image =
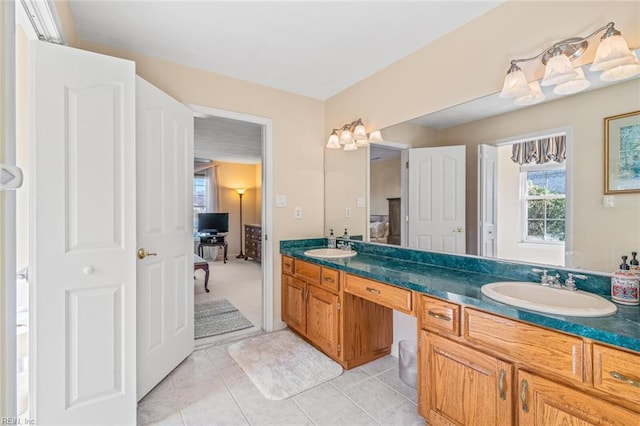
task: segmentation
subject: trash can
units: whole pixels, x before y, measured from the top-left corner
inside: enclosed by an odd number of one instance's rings
[[[399,342],[399,377],[404,383],[413,388],[417,388],[417,341],[404,340]]]

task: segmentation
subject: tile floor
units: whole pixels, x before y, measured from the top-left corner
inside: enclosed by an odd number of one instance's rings
[[[285,400],[279,401],[266,400],[227,352],[229,342],[196,351],[182,363],[138,404],[138,424],[143,425],[360,425],[425,425],[425,420],[416,411],[416,390],[403,383],[398,376],[398,359],[390,355],[357,368],[345,372],[338,378]]]

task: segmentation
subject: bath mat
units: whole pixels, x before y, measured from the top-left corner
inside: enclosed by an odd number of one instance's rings
[[[195,305],[194,310],[194,334],[195,339],[218,335],[249,328],[254,325],[247,319],[226,299],[222,299],[214,301]]]
[[[228,353],[243,370],[264,396],[270,400],[283,400],[328,381],[342,374],[342,367],[289,330],[265,334],[238,342],[229,346]]]

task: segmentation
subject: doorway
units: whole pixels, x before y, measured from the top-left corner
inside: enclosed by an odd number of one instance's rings
[[[228,213],[229,221],[225,238],[228,252],[225,264],[223,247],[203,248],[201,252],[209,266],[209,293],[204,288],[204,273],[196,274],[195,305],[217,301],[226,300],[254,325],[229,333],[195,340],[197,347],[241,334],[273,329],[273,284],[271,278],[271,260],[273,255],[268,243],[268,237],[272,222],[270,211],[271,175],[270,165],[272,132],[270,119],[194,105],[187,105],[195,112],[195,140],[194,157],[202,172],[194,178],[194,182],[203,182],[204,197],[194,202],[194,220],[200,211]],[[194,249],[200,244],[201,236],[195,226]]]

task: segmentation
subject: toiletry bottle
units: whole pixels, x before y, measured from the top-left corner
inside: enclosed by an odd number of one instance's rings
[[[616,272],[612,274],[611,281],[611,293],[612,301],[620,304],[629,305],[636,305],[640,304],[639,291],[640,293],[640,275],[635,271],[630,270],[630,267],[627,263],[627,256],[622,256],[623,261]]]
[[[336,248],[336,238],[333,232],[333,229],[330,229],[330,234],[328,238],[328,248]]]
[[[635,271],[640,274],[640,262],[637,258],[637,252],[633,251],[635,252],[631,252],[632,258],[629,263],[630,269],[630,270]]]
[[[347,228],[345,228],[344,234],[342,236],[343,239],[349,239],[350,237],[347,231]]]

